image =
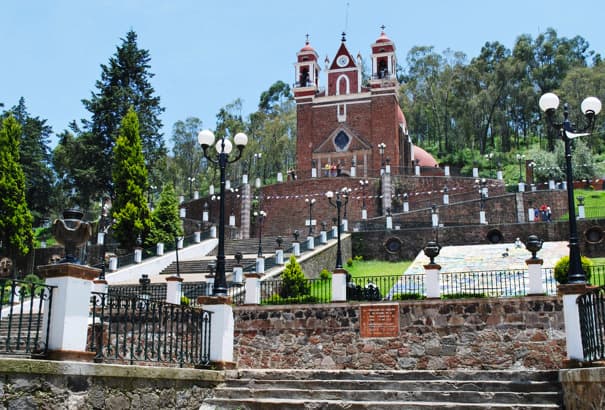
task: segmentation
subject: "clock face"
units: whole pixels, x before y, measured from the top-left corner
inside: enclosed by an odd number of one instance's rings
[[[339,67],[343,67],[347,65],[349,62],[349,58],[345,55],[340,55],[337,60],[337,64]]]

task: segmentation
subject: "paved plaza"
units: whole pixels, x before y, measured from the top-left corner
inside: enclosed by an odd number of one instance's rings
[[[504,270],[523,270],[527,268],[525,260],[531,257],[531,253],[525,249],[525,245],[521,242],[520,247],[512,243],[504,243],[500,244],[471,245],[461,246],[447,246],[442,248],[439,254],[434,261],[441,266],[441,272],[458,272]],[[569,254],[568,241],[544,242],[542,250],[536,255],[544,260],[543,268],[552,268],[561,257]],[[429,263],[429,259],[421,250],[414,261],[406,271],[405,274],[420,274],[424,273],[423,265]]]

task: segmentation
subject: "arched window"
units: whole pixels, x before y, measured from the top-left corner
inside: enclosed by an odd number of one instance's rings
[[[346,75],[342,74],[344,75],[339,76],[336,83],[336,95],[345,95],[350,93],[350,86],[349,79]]]

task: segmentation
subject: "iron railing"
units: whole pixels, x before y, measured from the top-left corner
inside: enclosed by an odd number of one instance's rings
[[[109,286],[108,292],[110,296],[134,296],[141,297],[146,294],[148,299],[155,301],[165,301],[167,297],[167,288],[165,283],[154,283],[146,285],[113,285]]]
[[[605,288],[600,287],[591,292],[582,295],[577,298],[578,308],[584,360],[591,361],[603,360],[605,357]]]
[[[50,316],[52,305],[52,297],[55,286],[12,279],[0,280],[0,354],[15,355],[37,355],[44,356],[47,351],[47,344],[50,325]],[[48,322],[44,323],[44,313],[46,308]]]
[[[590,283],[595,286],[605,286],[605,265],[593,265],[590,269]]]
[[[494,270],[488,271],[450,272],[440,274],[441,295],[447,297],[460,296],[503,297],[522,296],[527,294],[526,271],[522,270]]]
[[[422,299],[425,293],[424,274],[414,274],[400,275],[386,275],[356,278],[351,278],[347,286],[347,300],[393,300],[416,299]]]
[[[91,298],[91,322],[87,350],[96,353],[95,360],[99,362],[113,362],[123,364],[135,364],[149,362],[177,365],[181,367],[188,366],[199,367],[208,365],[210,361],[211,319],[211,312],[195,308],[151,300],[144,297],[118,294],[111,295],[93,292]]]
[[[330,303],[332,294],[330,279],[306,279],[293,285],[281,279],[275,280],[260,281],[260,304],[292,304],[315,303]]]

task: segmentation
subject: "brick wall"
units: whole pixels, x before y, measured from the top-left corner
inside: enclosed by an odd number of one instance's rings
[[[360,303],[338,303],[327,305],[313,305],[262,307],[243,306],[234,308],[235,320],[235,360],[239,368],[382,369],[557,369],[565,358],[565,340],[561,299],[543,296],[508,299],[475,299],[451,301],[411,301],[399,303],[399,336],[386,338],[360,338]]]

